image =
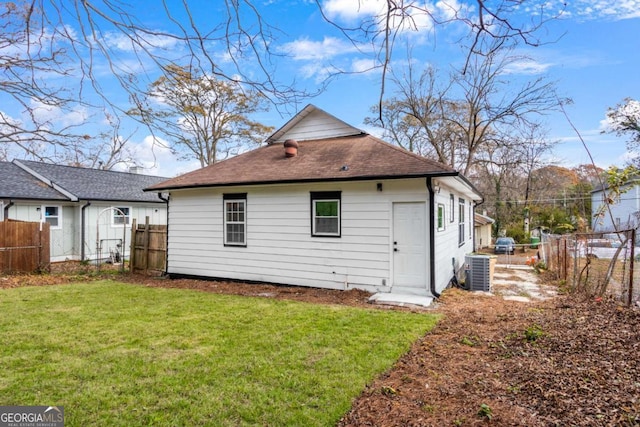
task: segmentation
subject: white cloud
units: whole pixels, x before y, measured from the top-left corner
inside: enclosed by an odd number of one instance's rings
[[[303,38],[284,44],[281,48],[282,51],[292,56],[296,60],[302,60],[317,61],[330,59],[337,56],[355,52],[358,50],[351,44],[333,37],[324,37],[323,41],[312,41],[307,38]]]
[[[523,58],[523,59],[514,61],[506,66],[504,71],[508,74],[520,74],[535,75],[544,73],[550,69],[554,64],[550,62],[540,62],[536,60],[529,58]]]
[[[603,19],[618,20],[640,18],[640,0],[575,0],[568,2],[558,2],[548,1],[526,2],[521,9],[523,13],[535,16],[539,15],[543,13],[548,16],[554,16],[559,14],[565,18],[574,18],[584,20],[594,20]]]
[[[403,4],[404,8],[393,12],[390,26],[405,32],[410,31],[420,32],[432,29],[434,25],[434,21],[443,22],[453,19],[470,10],[470,6],[462,4],[457,0],[440,0],[435,3],[427,1],[406,2]],[[387,11],[387,1],[383,0],[326,0],[322,5],[324,11],[330,19],[350,23],[357,23],[376,18],[381,25],[384,21],[383,17]]]
[[[387,2],[384,0],[367,0],[363,1],[359,0],[326,0],[322,6],[326,14],[332,19],[341,19],[347,21],[352,21],[361,20],[363,16],[374,16],[380,14],[385,10]]]
[[[151,135],[147,135],[141,142],[130,144],[129,149],[132,155],[135,164],[144,168],[143,174],[169,177],[173,177],[200,168],[200,164],[198,160],[190,161],[179,161],[168,147],[168,142],[161,138]]]
[[[16,127],[22,126],[22,122],[18,119],[16,119],[11,116],[0,110],[0,132],[3,132],[3,129],[5,123],[11,127],[15,126]],[[12,132],[8,129],[10,128],[5,128],[4,131],[8,133]]]
[[[134,52],[140,49],[140,44],[146,49],[170,49],[175,47],[180,42],[177,38],[170,35],[166,35],[158,29],[157,34],[143,34],[136,38],[119,32],[108,32],[105,34],[103,42],[108,46],[124,52]],[[153,33],[154,31],[149,32]]]
[[[575,15],[585,19],[596,19],[607,18],[615,20],[638,18],[640,17],[640,0],[576,0],[571,7],[574,11]]]
[[[377,69],[375,60],[371,59],[353,59],[351,66],[352,71],[358,73],[366,73],[378,70]]]
[[[362,72],[373,67],[373,60],[359,59],[354,59],[353,56],[364,52],[352,44],[332,37],[325,37],[320,41],[316,41],[306,38],[302,38],[285,44],[279,49],[290,56],[296,61],[304,63],[297,68],[297,74],[307,79],[313,79],[317,82],[321,82],[333,74],[344,72]],[[345,64],[345,56],[349,62]]]
[[[58,124],[64,127],[81,125],[86,122],[89,116],[87,110],[83,107],[77,106],[73,109],[66,111],[57,106],[47,104],[35,99],[31,99],[29,108],[30,112],[38,123],[45,123]],[[25,121],[29,122],[29,116],[27,116]]]
[[[439,1],[435,4],[436,8],[439,12],[440,17],[445,19],[449,19],[449,20],[454,18],[458,15],[461,10],[466,9],[468,10],[468,6],[464,6],[460,4],[457,0],[450,0],[446,1]]]

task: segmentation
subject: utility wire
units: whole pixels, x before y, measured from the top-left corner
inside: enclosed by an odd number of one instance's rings
[[[550,198],[540,199],[529,199],[528,201],[522,200],[506,199],[496,200],[496,202],[507,203],[512,203],[523,204],[528,203],[528,204],[557,202],[574,201],[581,201],[592,200],[591,196],[585,196],[583,197]],[[616,201],[626,201],[633,200],[635,201],[640,200],[640,197],[621,197]]]

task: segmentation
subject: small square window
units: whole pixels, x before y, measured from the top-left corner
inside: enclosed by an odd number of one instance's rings
[[[51,228],[58,228],[61,226],[60,215],[60,207],[56,206],[44,206],[44,222],[47,222]]]
[[[122,226],[130,224],[130,207],[112,207],[113,217],[113,225]]]
[[[341,192],[311,192],[312,212],[312,236],[340,237],[341,233]]]
[[[110,209],[113,211],[113,225],[122,225],[122,226],[130,224],[130,208],[123,206],[117,206]]]

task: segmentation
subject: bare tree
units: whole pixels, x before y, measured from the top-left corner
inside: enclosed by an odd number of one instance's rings
[[[379,105],[371,108],[376,117],[369,117],[365,119],[365,123],[376,126],[384,125],[385,136],[407,150],[455,167],[459,166],[457,154],[460,148],[459,143],[461,137],[445,118],[460,114],[464,107],[446,97],[451,83],[444,87],[439,86],[439,79],[436,68],[428,67],[418,78],[414,77],[414,66],[409,63],[403,76],[393,76],[398,89],[397,96],[383,103],[381,112],[378,111]],[[382,122],[377,118],[382,117]]]
[[[524,194],[524,208],[525,212],[524,219],[524,232],[527,236],[530,231],[530,217],[529,217],[532,188],[532,179],[534,171],[548,164],[548,160],[544,157],[550,153],[554,146],[558,143],[549,141],[546,135],[546,131],[539,125],[534,123],[526,129],[520,138],[514,143],[514,148],[522,153],[520,166],[526,179]]]
[[[488,206],[495,221],[495,230],[497,235],[501,235],[505,228],[517,214],[519,200],[521,193],[522,174],[519,167],[522,163],[522,152],[515,150],[510,146],[509,141],[503,141],[498,138],[489,140],[486,149],[481,153],[470,177],[484,195],[484,204]]]
[[[73,142],[79,140],[84,136],[75,131],[74,123],[66,123],[59,125],[53,123],[55,116],[69,112],[73,108],[74,98],[71,92],[63,86],[55,84],[55,78],[64,78],[70,75],[70,59],[61,43],[60,36],[46,27],[42,13],[38,11],[33,3],[23,2],[1,2],[0,7],[0,94],[4,95],[0,113],[0,143],[7,152],[11,144],[36,157],[42,152],[44,147],[55,142],[57,146],[64,147]],[[22,112],[21,116],[12,117],[5,109],[9,107]]]
[[[136,164],[136,156],[130,149],[129,144],[132,134],[124,137],[120,127],[120,122],[114,122],[111,128],[111,132],[105,132],[98,135],[96,137],[88,138],[81,143],[72,145],[66,149],[59,158],[42,159],[55,163],[61,163],[74,166],[85,167],[96,169],[111,170],[120,164],[129,167]]]
[[[251,0],[225,0],[215,3],[216,13],[209,19],[199,19],[192,3],[160,0],[153,7],[163,27],[148,23],[140,13],[140,3],[116,0],[18,0],[0,4],[0,93],[11,100],[0,110],[0,142],[12,144],[35,156],[45,148],[55,146],[56,154],[95,138],[101,132],[86,124],[101,122],[105,115],[120,119],[127,108],[123,99],[113,98],[110,82],[115,81],[129,96],[140,94],[172,65],[187,64],[194,75],[214,76],[217,80],[239,84],[260,94],[278,107],[289,108],[303,101],[311,93],[296,89],[294,82],[279,81],[277,67],[280,54],[278,39],[283,33],[264,18],[262,6]],[[533,45],[540,44],[536,31],[551,17],[541,12],[535,22],[513,22],[512,13],[522,0],[476,1],[471,9],[468,3],[443,1],[436,4],[444,13],[436,14],[426,3],[410,0],[387,1],[378,14],[364,14],[356,26],[346,26],[328,16],[325,4],[317,0],[317,5],[329,23],[338,27],[344,37],[362,51],[375,51],[376,66],[383,69],[380,91],[381,100],[396,41],[407,32],[423,32],[422,19],[430,20],[429,26],[455,21],[467,25],[474,38],[515,39]],[[482,50],[478,42],[472,40],[469,52],[474,55]],[[324,88],[325,82],[320,83],[316,93]]]
[[[188,68],[171,65],[165,70],[164,75],[152,84],[143,99],[134,98],[136,103],[131,112],[172,142],[170,148],[188,158],[196,158],[203,167],[214,163],[221,158],[236,154],[248,144],[259,144],[273,129],[250,119],[249,115],[266,109],[266,99],[260,94],[251,90],[246,90],[239,84],[221,81],[210,75],[193,75]]]
[[[468,30],[466,38],[470,40],[466,61],[462,69],[463,75],[471,65],[476,55],[490,55],[496,47],[503,43],[516,43],[537,46],[558,40],[545,40],[539,35],[546,24],[562,15],[565,5],[553,10],[544,2],[528,14],[529,21],[516,21],[516,17],[522,6],[523,0],[500,0],[496,1],[478,0],[470,2],[444,1],[434,3],[411,0],[386,0],[378,12],[362,19],[358,25],[346,26],[332,18],[320,0],[315,0],[325,19],[339,29],[345,37],[360,49],[363,44],[370,43],[377,57],[377,67],[382,68],[382,75],[378,110],[380,114],[379,119],[382,120],[382,105],[385,94],[387,75],[391,68],[391,63],[398,41],[404,41],[402,35],[406,33],[435,32],[435,27],[453,23],[463,23]],[[363,8],[365,1],[358,0],[359,6]],[[496,43],[486,44],[489,39]]]
[[[524,194],[525,207],[529,205],[531,193],[533,190],[532,185],[532,176],[535,171],[549,164],[549,160],[544,157],[549,154],[557,143],[557,141],[550,141],[547,137],[547,132],[541,125],[534,123],[533,125],[523,130],[522,134],[517,138],[512,146],[515,150],[520,152],[522,161],[520,165],[523,173],[526,178],[526,184]]]
[[[504,40],[489,39],[488,55],[473,55],[465,70],[459,69],[453,71],[448,84],[439,88],[437,84],[437,76],[433,68],[428,68],[416,79],[411,64],[403,78],[394,79],[398,87],[397,97],[383,105],[391,111],[381,113],[389,136],[401,136],[412,135],[412,140],[422,141],[421,154],[431,155],[434,159],[457,168],[467,175],[471,172],[479,154],[493,147],[497,135],[512,135],[513,140],[521,130],[536,127],[536,117],[557,107],[558,100],[554,84],[541,77],[524,82],[519,88],[511,89],[514,85],[507,72],[509,65],[524,58],[513,55],[513,46],[504,45]],[[510,137],[501,136],[500,141],[506,142]],[[375,118],[369,118],[369,123],[376,123]],[[423,148],[428,143],[429,149]]]
[[[162,29],[146,24],[142,16],[135,16],[140,10],[139,5],[115,0],[19,0],[0,4],[0,93],[4,102],[0,110],[0,143],[12,149],[18,148],[31,157],[43,159],[74,157],[79,147],[119,128],[111,123],[102,129],[95,129],[107,116],[112,123],[124,117],[128,107],[122,99],[113,97],[113,89],[105,84],[105,79],[117,82],[120,88],[133,97],[144,92],[148,85],[177,63],[187,63],[194,74],[214,76],[219,80],[241,85],[278,106],[284,105],[294,99],[304,99],[309,93],[294,89],[293,84],[278,82],[274,59],[281,53],[273,53],[276,29],[263,20],[260,9],[250,1],[226,0],[217,4],[217,19],[200,24],[188,2],[159,1],[157,11],[164,15]],[[129,139],[118,136],[110,141],[125,141]]]
[[[459,72],[454,75],[455,85],[462,94],[464,104],[468,109],[462,119],[454,117],[450,120],[463,136],[466,155],[466,163],[463,169],[464,173],[468,173],[473,165],[474,157],[486,144],[493,129],[503,134],[514,134],[517,129],[529,128],[535,125],[539,116],[557,108],[558,100],[555,91],[555,84],[541,77],[526,81],[519,87],[513,85],[507,73],[508,66],[524,58],[513,55],[513,46],[504,45],[504,40],[489,40],[489,55],[473,55],[465,72]]]

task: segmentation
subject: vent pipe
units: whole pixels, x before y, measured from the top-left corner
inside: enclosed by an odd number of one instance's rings
[[[293,139],[288,139],[283,143],[285,150],[285,155],[287,158],[294,157],[297,155],[298,150],[299,146],[297,142]]]

